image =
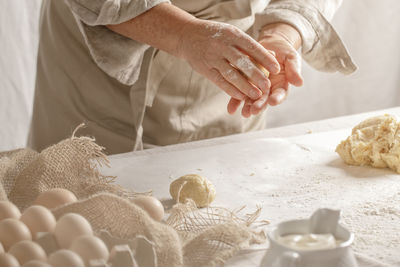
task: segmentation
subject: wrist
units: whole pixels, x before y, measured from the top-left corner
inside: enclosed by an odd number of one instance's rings
[[[202,22],[201,21],[201,20],[195,17],[191,18],[193,19],[188,20],[180,27],[179,31],[176,31],[176,44],[175,49],[172,54],[177,57],[180,58],[184,58],[184,44],[186,41],[186,39],[190,37],[195,31],[193,27],[195,27]]]
[[[267,24],[261,29],[259,37],[259,41],[263,39],[267,39],[274,38],[282,39],[289,43],[297,50],[301,47],[302,43],[301,35],[300,34],[297,30],[297,29],[290,25],[285,23],[275,23],[271,24]]]

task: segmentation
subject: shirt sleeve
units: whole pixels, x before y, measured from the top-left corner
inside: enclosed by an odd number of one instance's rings
[[[338,71],[344,74],[351,74],[357,69],[339,36],[329,21],[332,19],[337,9],[341,6],[342,0],[272,0],[264,11],[256,14],[254,28],[256,37],[264,25],[279,22],[283,22],[291,25],[297,29],[302,37],[302,55],[305,61],[317,70],[329,72],[333,72]]]
[[[161,3],[170,3],[170,0],[64,0],[70,8],[76,20],[85,42],[95,63],[106,73],[120,82],[127,85],[131,85],[135,83],[139,75],[144,53],[150,46],[133,40],[116,33],[104,26],[105,25],[122,23],[131,19],[141,14],[155,6]]]

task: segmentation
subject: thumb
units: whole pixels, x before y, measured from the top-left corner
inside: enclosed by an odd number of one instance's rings
[[[285,64],[285,68],[287,81],[291,84],[295,86],[302,86],[303,84],[303,78],[301,74],[301,57],[296,50],[286,56]]]

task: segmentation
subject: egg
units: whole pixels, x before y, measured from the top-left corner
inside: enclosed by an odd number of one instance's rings
[[[3,267],[20,267],[20,266],[16,258],[12,255],[8,253],[0,253],[0,266]]]
[[[21,265],[27,262],[32,260],[36,260],[45,261],[47,257],[45,252],[41,246],[34,242],[30,240],[24,240],[15,244],[9,249],[8,253],[12,254],[18,260]]]
[[[84,262],[88,265],[90,260],[103,259],[107,261],[109,254],[108,248],[100,238],[93,236],[82,236],[76,239],[75,239],[70,248],[73,251],[80,255]]]
[[[144,209],[153,219],[157,221],[161,221],[164,215],[164,208],[161,202],[157,199],[153,197],[149,196],[143,196],[133,199],[134,204],[135,204]]]
[[[0,221],[9,218],[19,219],[21,215],[20,211],[19,210],[12,202],[8,201],[0,201]]]
[[[16,243],[23,240],[30,240],[32,239],[31,234],[27,226],[19,220],[11,218],[9,218],[0,222],[0,241],[4,247],[4,248],[7,252],[9,248]]]
[[[53,232],[56,225],[56,221],[54,216],[51,211],[44,207],[38,205],[34,205],[26,209],[21,215],[20,220],[29,228],[33,238],[35,239],[38,232]]]
[[[73,213],[69,213],[62,216],[58,221],[54,230],[54,234],[56,238],[57,242],[61,248],[69,248],[75,239],[83,235],[93,235],[93,231],[91,226],[89,222],[82,216],[78,214]]]
[[[32,260],[22,265],[21,267],[52,267],[51,265],[43,261],[36,260]]]
[[[4,252],[4,248],[1,242],[0,245],[0,253],[3,253]]]
[[[55,188],[41,193],[36,199],[33,203],[35,205],[41,205],[49,209],[55,208],[66,204],[72,203],[77,201],[77,199],[75,195],[70,191],[62,188]]]
[[[65,249],[61,249],[51,254],[48,259],[48,263],[52,265],[52,267],[84,267],[85,265],[81,257],[76,253],[70,250]]]

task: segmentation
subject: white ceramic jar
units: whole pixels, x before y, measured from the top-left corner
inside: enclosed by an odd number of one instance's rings
[[[279,237],[291,234],[307,234],[312,233],[311,219],[307,219],[305,220],[294,220],[283,222],[277,225],[268,235],[270,246],[262,261],[261,266],[264,267],[358,267],[358,265],[351,249],[351,245],[354,239],[354,234],[350,232],[338,223],[335,228],[331,233],[337,240],[342,240],[333,248],[309,250],[301,250],[288,247],[279,242]],[[324,220],[331,218],[333,216],[326,216],[318,221],[320,224],[324,224]],[[324,209],[323,212],[328,215],[331,212],[339,212],[332,210]],[[328,223],[332,225],[332,221]]]

